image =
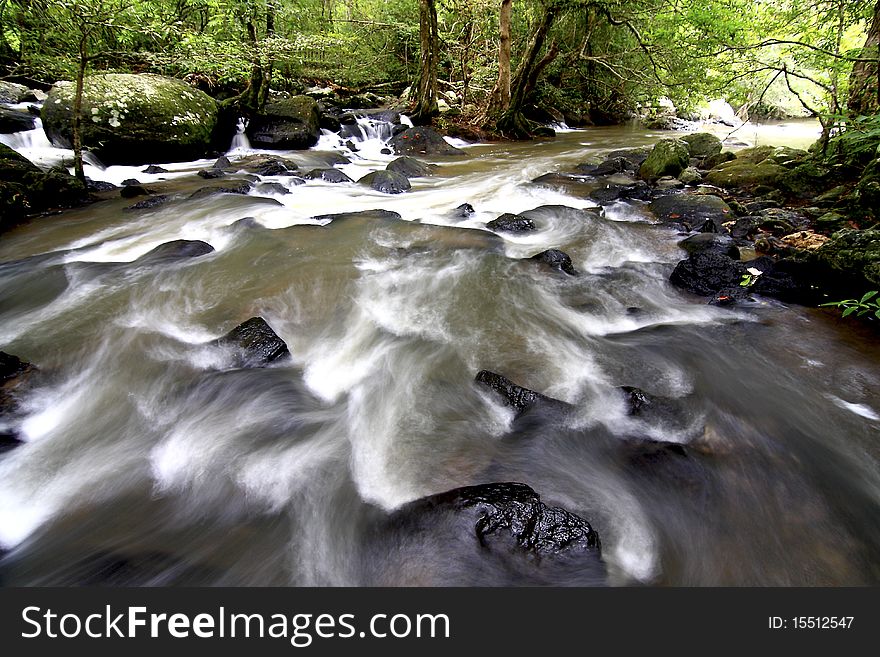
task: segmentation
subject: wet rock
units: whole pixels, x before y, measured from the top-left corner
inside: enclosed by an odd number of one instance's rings
[[[719,165],[709,171],[705,177],[705,181],[716,186],[726,188],[755,189],[761,186],[774,187],[786,171],[783,167],[768,160],[755,163],[743,158],[739,158]]]
[[[402,175],[408,178],[433,176],[437,166],[423,163],[411,157],[404,156],[394,160],[386,166],[386,170]]]
[[[662,139],[654,147],[648,157],[641,165],[639,169],[639,175],[642,179],[653,181],[665,176],[676,176],[689,166],[689,152],[687,144],[677,139]]]
[[[723,224],[731,218],[731,209],[719,196],[700,194],[670,194],[656,199],[648,206],[653,213],[661,222],[681,224],[689,229],[700,226],[709,220],[715,225],[716,232],[723,230]]]
[[[466,218],[474,214],[475,210],[473,206],[469,203],[464,203],[454,208],[452,212],[453,216],[460,218]]]
[[[0,134],[9,134],[24,131],[33,130],[35,127],[35,117],[28,113],[0,107]]]
[[[739,252],[731,236],[708,232],[693,235],[679,242],[678,245],[690,254],[703,253],[711,252],[725,255],[735,260],[739,260]]]
[[[145,199],[123,209],[130,211],[152,209],[160,206],[168,202],[169,198],[167,195],[157,195],[151,196]]]
[[[33,378],[38,371],[36,367],[14,355],[0,351],[0,418],[10,415],[17,410],[19,397],[33,382]]]
[[[366,175],[359,179],[358,183],[368,186],[377,191],[388,194],[397,194],[402,193],[411,189],[411,184],[406,176],[392,171],[377,171]]]
[[[640,166],[648,157],[651,151],[649,148],[631,148],[627,149],[618,149],[606,154],[606,160],[618,158],[626,158],[632,165],[629,170],[637,170]]]
[[[198,176],[204,179],[215,179],[223,177],[226,175],[224,171],[220,169],[213,168],[211,169],[199,170],[197,173]]]
[[[487,228],[494,231],[519,232],[526,232],[536,230],[536,226],[532,220],[523,216],[510,213],[505,213],[495,219],[487,223]]]
[[[763,271],[749,290],[755,294],[775,298],[787,303],[795,303],[803,305],[815,305],[822,302],[825,298],[821,290],[824,279],[823,273],[812,262],[784,259],[774,262],[768,258],[760,258],[747,264],[751,266],[756,266]]]
[[[229,158],[225,156],[220,156],[213,164],[211,168],[216,169],[224,170],[233,168]]]
[[[129,199],[141,196],[147,196],[154,192],[139,184],[126,184],[120,191],[120,195],[122,198]]]
[[[140,181],[134,178],[130,178],[122,181],[122,186],[125,187],[132,186],[136,186],[141,184]]]
[[[153,249],[136,260],[135,263],[139,265],[151,265],[168,263],[184,259],[199,257],[215,251],[211,244],[198,240],[175,240],[160,245]]]
[[[289,355],[289,351],[287,345],[272,329],[262,317],[253,317],[240,324],[227,334],[215,342],[218,346],[232,349],[235,353],[236,367],[262,367]]]
[[[703,178],[699,171],[693,167],[687,167],[679,176],[679,180],[686,185],[695,185],[700,183]]]
[[[117,190],[119,188],[115,185],[106,181],[96,181],[87,177],[86,179],[87,189],[92,192],[105,192]]]
[[[598,176],[602,176],[611,175],[615,173],[636,171],[638,167],[630,159],[620,156],[616,157],[609,157],[598,165],[591,171],[591,175]]]
[[[534,408],[540,408],[555,411],[565,411],[571,409],[569,404],[546,396],[515,384],[504,376],[487,370],[482,370],[475,377],[476,382],[487,387],[498,394],[505,406],[511,406],[515,411],[518,417]]]
[[[255,189],[256,193],[261,194],[272,194],[285,195],[290,193],[287,187],[286,187],[280,183],[274,182],[269,183],[258,183]]]
[[[681,140],[685,142],[688,146],[690,156],[696,158],[704,158],[719,154],[722,150],[722,142],[714,134],[703,132],[682,136]]]
[[[168,173],[168,170],[160,166],[156,165],[150,165],[140,172],[147,174],[161,174]]]
[[[880,285],[880,230],[871,229],[869,230],[845,230],[835,235],[833,239],[824,244],[816,253],[818,260],[837,274],[863,281],[875,289]]]
[[[713,169],[724,163],[737,159],[736,154],[730,151],[726,151],[706,157],[703,162],[703,168],[707,170]]]
[[[382,220],[402,220],[400,213],[378,209],[365,211],[318,215],[311,218],[317,221],[333,221],[337,222],[350,219],[363,219],[379,221]]]
[[[243,170],[261,176],[284,176],[291,175],[298,170],[298,165],[290,160],[275,156],[263,155],[254,155],[242,159],[237,165]]]
[[[0,80],[0,103],[9,104],[15,104],[28,101],[26,99],[30,91],[26,86],[16,83],[8,82],[4,80]]]
[[[705,296],[711,296],[725,289],[738,287],[746,271],[748,265],[721,254],[712,252],[696,253],[677,264],[670,277],[670,282],[674,285],[695,294]]]
[[[219,185],[202,187],[188,197],[190,199],[199,199],[220,194],[230,194],[247,195],[253,187],[253,184],[247,181],[242,181],[237,184]]]
[[[824,235],[819,234],[811,230],[806,230],[789,234],[782,237],[781,241],[795,249],[805,251],[815,251],[822,247],[830,238]]]
[[[655,184],[658,190],[668,190],[681,189],[686,185],[680,180],[670,176],[664,176],[656,181]]]
[[[464,155],[464,151],[452,146],[438,133],[430,128],[424,127],[412,127],[395,136],[388,142],[393,152],[399,155]]]
[[[549,249],[529,258],[541,262],[553,268],[573,276],[577,275],[577,272],[573,266],[570,256],[562,251],[555,249]]]
[[[85,80],[81,119],[83,145],[91,150],[106,164],[139,164],[145,161],[161,162],[188,161],[200,158],[231,136],[234,126],[228,126],[221,118],[217,102],[211,97],[180,80],[153,74],[130,74],[113,73],[88,75]],[[42,116],[47,135],[54,144],[65,147],[71,146],[75,85],[71,82],[61,82],[53,86],[43,107]]]
[[[317,144],[320,134],[320,115],[315,100],[307,96],[295,96],[291,98],[268,103],[262,112],[249,121],[246,133],[252,145],[259,148],[287,150],[306,149]]]
[[[355,182],[343,172],[338,169],[332,168],[322,168],[318,169],[314,169],[302,175],[306,179],[314,180],[318,179],[330,183],[338,183]]]

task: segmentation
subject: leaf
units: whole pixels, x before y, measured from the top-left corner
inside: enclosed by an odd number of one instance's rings
[[[875,310],[875,315],[879,320],[880,318],[880,309],[879,308],[876,312]]]
[[[865,294],[861,299],[859,303],[864,304],[873,297],[878,294],[878,291],[874,290],[875,291],[870,291],[866,293]]]
[[[844,317],[844,318],[848,316],[857,310],[857,308],[855,307],[849,307],[842,313],[842,317]]]

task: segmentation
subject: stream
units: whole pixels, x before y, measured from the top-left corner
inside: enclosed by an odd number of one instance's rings
[[[387,196],[362,185],[265,176],[288,190],[187,198],[207,182],[194,175],[214,160],[163,165],[169,172],[145,175],[140,167],[86,167],[89,177],[118,184],[132,177],[172,198],[156,208],[136,211],[116,192],[87,207],[32,220],[0,238],[0,348],[37,365],[44,374],[24,401],[18,431],[25,443],[0,455],[0,580],[6,586],[99,584],[277,586],[595,584],[594,572],[536,575],[497,568],[470,568],[451,545],[377,535],[370,527],[406,502],[461,486],[504,481],[528,483],[546,502],[586,518],[601,538],[607,585],[835,586],[880,584],[880,346],[871,332],[829,310],[786,305],[766,299],[735,307],[714,307],[669,285],[669,273],[683,255],[676,231],[660,225],[638,204],[612,203],[601,220],[577,210],[596,206],[587,198],[529,181],[547,172],[566,171],[613,149],[652,144],[667,134],[613,126],[560,132],[552,141],[464,146],[467,156],[435,158],[436,176],[412,179],[412,191]],[[213,341],[254,315],[263,317],[290,348],[291,357],[263,368],[240,368]],[[333,150],[352,160],[336,167],[355,180],[395,159],[382,151],[385,127],[365,121],[356,154],[328,132],[311,152],[275,152],[309,170]],[[523,423],[473,377],[484,368],[574,407],[564,418]],[[134,262],[157,246],[177,239],[202,240],[216,249],[207,255],[158,265]],[[3,138],[39,163],[58,162],[64,155],[37,130]],[[794,124],[732,137],[804,147],[814,138],[813,127]],[[492,233],[485,224],[505,212],[518,213],[544,206],[535,233]],[[633,386],[663,401],[657,415],[629,414],[622,386]],[[578,276],[563,275],[528,258],[551,247],[569,253]],[[255,153],[240,137],[228,155],[232,163]],[[455,209],[465,202],[476,210],[464,218]],[[348,214],[379,209],[401,215]]]

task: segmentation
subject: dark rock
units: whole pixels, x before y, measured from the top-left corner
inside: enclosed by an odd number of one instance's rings
[[[222,347],[231,348],[235,351],[235,359],[237,367],[262,367],[290,354],[287,345],[272,329],[262,317],[253,317],[236,327],[223,337],[217,340],[215,344]]]
[[[512,406],[518,417],[536,407],[554,411],[566,411],[570,409],[569,405],[564,402],[546,396],[515,384],[504,376],[483,369],[475,377],[476,382],[489,388],[499,395],[505,406]]]
[[[0,455],[19,446],[24,443],[13,433],[5,432],[0,432]],[[0,548],[0,558],[1,560],[5,552]]]
[[[554,249],[550,249],[531,257],[530,259],[539,261],[553,268],[573,276],[578,274],[573,266],[571,259],[567,254],[560,250]]]
[[[730,236],[709,232],[705,232],[693,235],[679,242],[678,245],[690,254],[703,253],[711,252],[721,254],[736,260],[740,259],[738,249]]]
[[[251,119],[246,130],[249,140],[254,147],[285,150],[306,149],[317,144],[320,134],[320,117],[316,101],[308,96],[295,96],[291,98],[268,103],[262,112]]]
[[[386,147],[383,147],[380,151],[381,154],[389,155],[394,154],[392,150]]]
[[[833,239],[823,245],[816,253],[819,262],[830,268],[832,272],[861,281],[865,284],[870,285],[870,289],[877,289],[880,284],[880,230],[872,229],[868,230],[844,230],[836,234]]]
[[[736,159],[737,157],[735,153],[729,151],[725,151],[706,157],[703,161],[702,167],[706,170],[711,170],[722,164]]]
[[[314,180],[319,179],[329,183],[339,183],[354,182],[352,179],[339,169],[331,168],[321,168],[319,169],[314,169],[304,174],[303,177],[307,179]]]
[[[386,170],[402,175],[408,178],[419,177],[428,177],[434,175],[436,166],[423,163],[411,157],[404,156],[396,159],[386,166]]]
[[[123,187],[141,185],[140,181],[134,178],[130,178],[122,181],[122,183],[121,183]]]
[[[377,191],[388,194],[397,194],[402,193],[411,189],[411,184],[406,176],[392,171],[377,171],[366,175],[357,181],[360,184],[366,185]]]
[[[563,553],[593,553],[597,559],[600,554],[600,541],[598,535],[585,520],[560,508],[549,507],[542,503],[536,492],[527,485],[518,483],[494,483],[455,489],[420,499],[401,507],[388,520],[394,526],[417,524],[426,527],[447,525],[438,518],[450,514],[468,526],[460,535],[473,537],[482,548],[490,548],[499,542],[506,544],[512,539],[518,549],[542,557],[550,557]]]
[[[453,216],[461,218],[466,218],[474,214],[475,210],[473,206],[469,203],[464,203],[453,209]]]
[[[168,173],[168,170],[160,166],[154,165],[150,165],[140,172],[147,174],[159,174]]]
[[[200,188],[188,197],[190,199],[198,199],[220,194],[230,194],[247,195],[253,187],[253,184],[247,181],[243,181],[234,186],[226,185],[208,186]]]
[[[760,268],[764,273],[760,275],[750,289],[753,293],[778,299],[786,303],[795,303],[803,305],[816,305],[825,299],[821,289],[825,278],[820,270],[812,263],[786,259],[768,263],[769,258],[760,258],[747,264]]]
[[[624,158],[628,160],[632,166],[630,170],[637,170],[640,166],[648,157],[650,153],[650,149],[646,148],[631,148],[627,149],[618,149],[606,154],[606,160],[609,160],[617,158]]]
[[[352,140],[345,141],[345,145],[351,152],[356,153],[360,150]]]
[[[731,211],[728,205],[719,197],[711,195],[695,194],[669,194],[656,199],[650,204],[649,208],[659,220],[665,223],[674,223],[683,225],[690,229],[701,225],[709,219],[715,224],[716,232],[723,230],[722,224],[731,219]]]
[[[256,187],[255,191],[259,194],[274,194],[285,195],[290,193],[287,187],[286,187],[280,183],[274,182],[269,183],[259,183]]]
[[[257,155],[244,158],[239,164],[241,169],[260,176],[285,176],[290,175],[298,169],[298,165],[290,160],[274,156],[264,155]]]
[[[620,156],[612,158],[609,158],[603,161],[592,170],[591,175],[598,176],[604,176],[622,172],[631,172],[637,170],[637,166],[630,159]]]
[[[34,376],[39,371],[35,366],[11,354],[0,351],[0,418],[14,413],[18,408],[20,395],[32,385]],[[10,440],[17,442],[13,435],[10,435]],[[13,441],[9,444],[14,445]]]
[[[319,215],[311,217],[318,221],[333,221],[337,222],[350,219],[385,220],[401,220],[402,218],[400,214],[396,212],[378,209],[379,210],[371,210],[355,212],[342,213]]]
[[[141,185],[136,183],[134,184],[126,183],[124,187],[120,191],[120,197],[128,199],[140,196],[147,196],[153,192],[151,191]]]
[[[106,181],[96,181],[87,177],[86,179],[87,189],[92,192],[106,192],[118,189],[116,185]]]
[[[415,155],[419,154],[434,155],[464,155],[464,151],[452,146],[438,133],[430,128],[424,127],[412,127],[393,137],[388,143],[395,153],[402,155]]]
[[[620,185],[608,185],[610,186],[595,189],[590,193],[589,197],[598,203],[605,205],[613,202],[621,198],[624,193],[625,187]]]
[[[510,213],[506,213],[487,223],[487,228],[494,231],[521,232],[526,232],[536,230],[536,226],[532,220],[523,216]]]
[[[205,179],[215,179],[223,177],[226,175],[223,170],[219,169],[211,168],[213,169],[198,170],[197,175]]]
[[[747,265],[722,254],[711,252],[693,254],[676,265],[670,277],[670,282],[676,286],[698,295],[711,296],[724,289],[738,287],[746,271]]]
[[[166,195],[154,195],[156,196],[151,196],[130,206],[126,207],[125,210],[142,210],[155,208],[166,203],[170,198]]]
[[[556,131],[552,128],[548,126],[538,126],[531,131],[532,137],[537,138],[556,138]]]
[[[223,170],[232,168],[232,165],[227,156],[221,156],[213,163],[212,168],[215,169],[219,169]]]
[[[639,415],[643,409],[652,404],[652,397],[646,394],[645,392],[638,388],[627,386],[620,387],[627,396],[628,408],[628,415]]]
[[[139,265],[153,265],[170,263],[179,260],[198,257],[205,255],[214,251],[214,248],[208,243],[198,240],[176,240],[159,245],[136,260],[135,263]]]
[[[27,113],[0,107],[0,134],[9,134],[18,132],[31,130],[35,128],[35,117]]]

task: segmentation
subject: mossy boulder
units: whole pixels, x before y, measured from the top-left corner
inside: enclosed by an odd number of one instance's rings
[[[781,166],[765,159],[758,163],[739,157],[734,160],[720,165],[709,171],[704,179],[708,183],[719,187],[749,189],[760,186],[775,187],[787,170]]]
[[[320,134],[320,113],[316,101],[310,97],[302,95],[266,104],[262,113],[254,117],[248,125],[247,134],[253,146],[262,148],[288,150],[307,149],[317,144]]]
[[[77,206],[87,201],[88,195],[85,185],[62,169],[53,169],[43,171],[14,150],[0,143],[0,232],[18,223],[28,215],[52,208],[64,208]]]
[[[681,140],[687,144],[690,152],[690,156],[696,158],[703,158],[718,154],[722,149],[722,143],[720,139],[711,133],[701,132],[683,136]]]
[[[641,165],[639,169],[639,176],[646,180],[656,180],[665,176],[676,176],[689,166],[690,152],[686,143],[678,139],[662,139],[654,147],[648,157]]]
[[[816,252],[819,261],[835,272],[858,279],[864,279],[868,284],[877,288],[880,284],[880,230],[845,230],[835,235],[833,239],[825,244]]]
[[[827,189],[832,183],[830,169],[810,161],[798,164],[786,172],[779,181],[779,185],[782,190],[793,196],[801,198],[809,198],[815,195],[818,190]]]
[[[93,151],[105,164],[136,164],[146,162],[185,161],[202,157],[218,145],[225,130],[219,119],[219,106],[211,97],[180,80],[152,74],[104,74],[90,76],[85,79],[81,117],[83,145]],[[70,147],[72,140],[72,128],[75,85],[70,82],[59,82],[52,88],[42,110],[42,119],[48,136],[57,146]]]

